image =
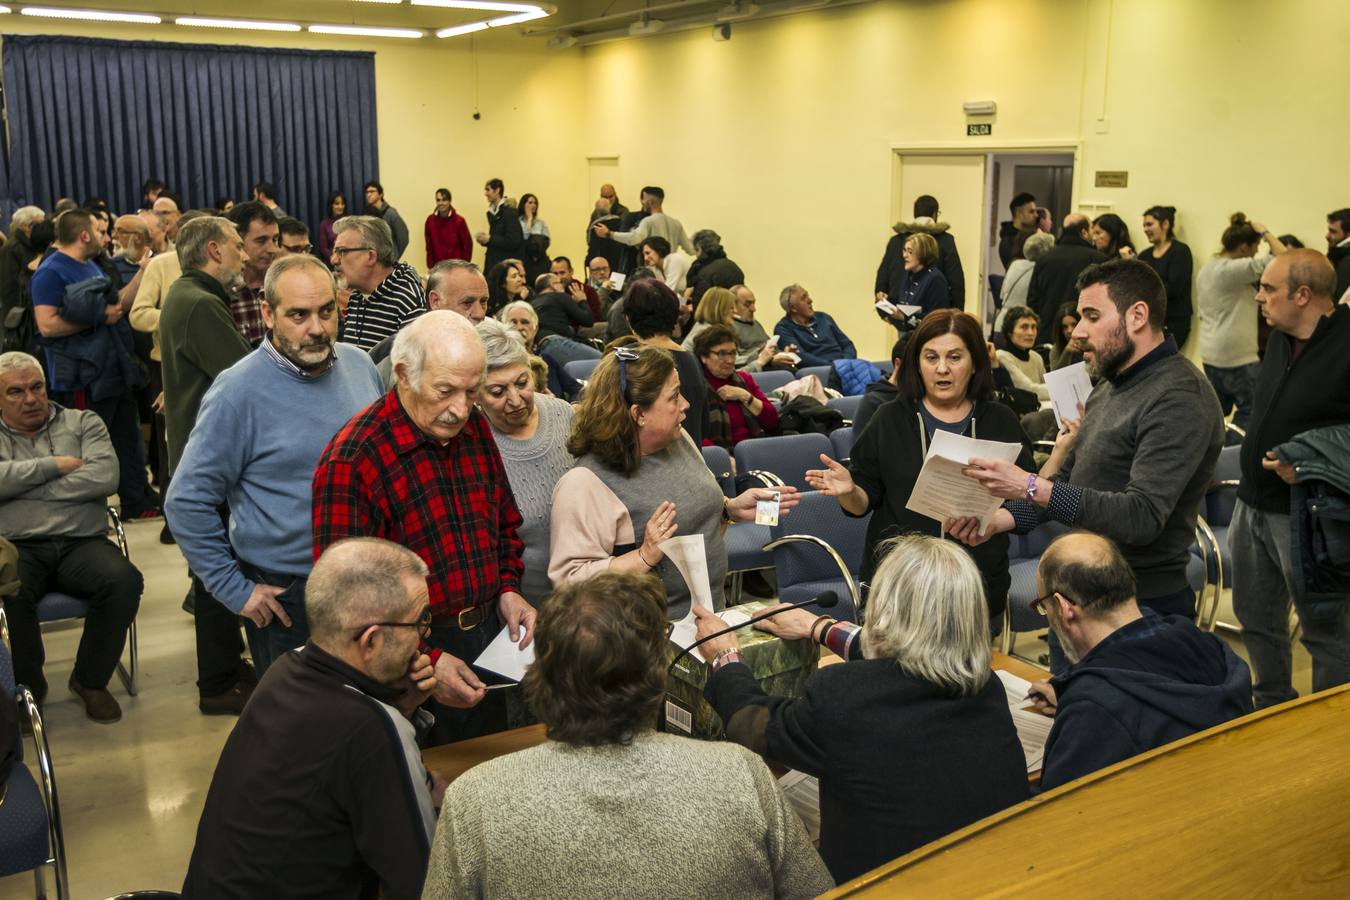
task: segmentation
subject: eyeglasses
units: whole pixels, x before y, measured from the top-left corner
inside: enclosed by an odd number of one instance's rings
[[[333,251],[334,255],[343,256],[351,252],[366,251],[373,250],[374,248],[367,246],[359,246],[355,247],[335,247]]]
[[[284,244],[281,245],[287,252],[295,254],[309,254],[312,250],[312,244],[305,244],[289,246]]]
[[[626,366],[628,362],[632,362],[636,361],[640,358],[640,354],[636,351],[628,347],[620,347],[615,350],[615,355],[618,361],[619,371],[619,381],[621,396],[626,398],[627,384]]]
[[[352,640],[359,640],[364,633],[371,627],[402,628],[417,628],[419,640],[425,641],[431,636],[432,614],[430,607],[426,607],[414,622],[375,622],[360,626]]]
[[[715,350],[707,354],[711,357],[722,359],[734,359],[737,355],[735,350]]]
[[[1038,597],[1032,600],[1030,604],[1030,609],[1034,612],[1044,617],[1048,617],[1046,605],[1049,601],[1057,595],[1064,600],[1072,605],[1078,605],[1073,599],[1065,595],[1061,592],[1052,591],[1043,596]]]

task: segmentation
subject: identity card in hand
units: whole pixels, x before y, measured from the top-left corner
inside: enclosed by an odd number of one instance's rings
[[[1080,362],[1073,365],[1045,373],[1045,381],[1058,427],[1062,430],[1066,420],[1076,420],[1080,418],[1079,405],[1085,405],[1093,387],[1084,362]]]
[[[934,434],[926,459],[905,508],[942,522],[948,519],[971,517],[979,519],[981,533],[987,530],[989,522],[1002,503],[976,480],[962,474],[972,458],[999,459],[1014,463],[1022,450],[1021,444],[978,440],[938,429]]]
[[[780,496],[775,492],[772,498],[767,500],[762,499],[757,500],[755,524],[760,525],[775,526],[779,523],[780,505]]]

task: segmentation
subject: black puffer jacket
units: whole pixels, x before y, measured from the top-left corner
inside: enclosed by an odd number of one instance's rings
[[[1290,489],[1291,558],[1293,562],[1295,591],[1308,615],[1320,622],[1334,623],[1350,597],[1350,423],[1306,432],[1274,448],[1277,458],[1293,466],[1298,481]]]

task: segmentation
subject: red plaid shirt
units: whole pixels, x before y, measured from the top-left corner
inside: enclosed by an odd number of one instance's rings
[[[404,411],[395,389],[352,418],[329,443],[319,461],[313,479],[313,527],[315,560],[327,546],[347,537],[382,537],[415,551],[430,567],[429,596],[434,619],[443,624],[464,608],[494,602],[505,591],[519,592],[523,567],[518,529],[522,523],[491,429],[483,414],[475,410],[459,434],[444,447],[424,434]]]
[[[232,294],[229,306],[237,330],[251,346],[256,347],[267,333],[267,329],[261,314],[261,304],[263,300],[263,292],[260,288],[255,290],[241,284]]]

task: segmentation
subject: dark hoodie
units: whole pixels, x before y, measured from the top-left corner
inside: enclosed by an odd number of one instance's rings
[[[1249,667],[1219,638],[1198,628],[1188,619],[1176,616],[1163,617],[1144,609],[1143,618],[1121,627],[1088,652],[1078,663],[1050,681],[1056,693],[1058,710],[1046,744],[1041,789],[1050,789],[1120,761],[1252,712],[1252,687]]]
[[[887,379],[883,378],[872,383],[867,386],[854,414],[852,427],[855,436],[861,434],[863,430],[874,414],[881,405],[899,396],[898,388]]]
[[[936,239],[939,253],[937,267],[946,279],[950,306],[960,309],[965,307],[965,289],[963,268],[954,238],[949,232],[949,224],[925,218],[914,222],[898,222],[892,227],[896,235],[889,240],[876,276],[874,292],[886,292],[893,302],[899,303],[900,285],[904,275],[903,248],[906,239],[913,233],[927,233]]]

